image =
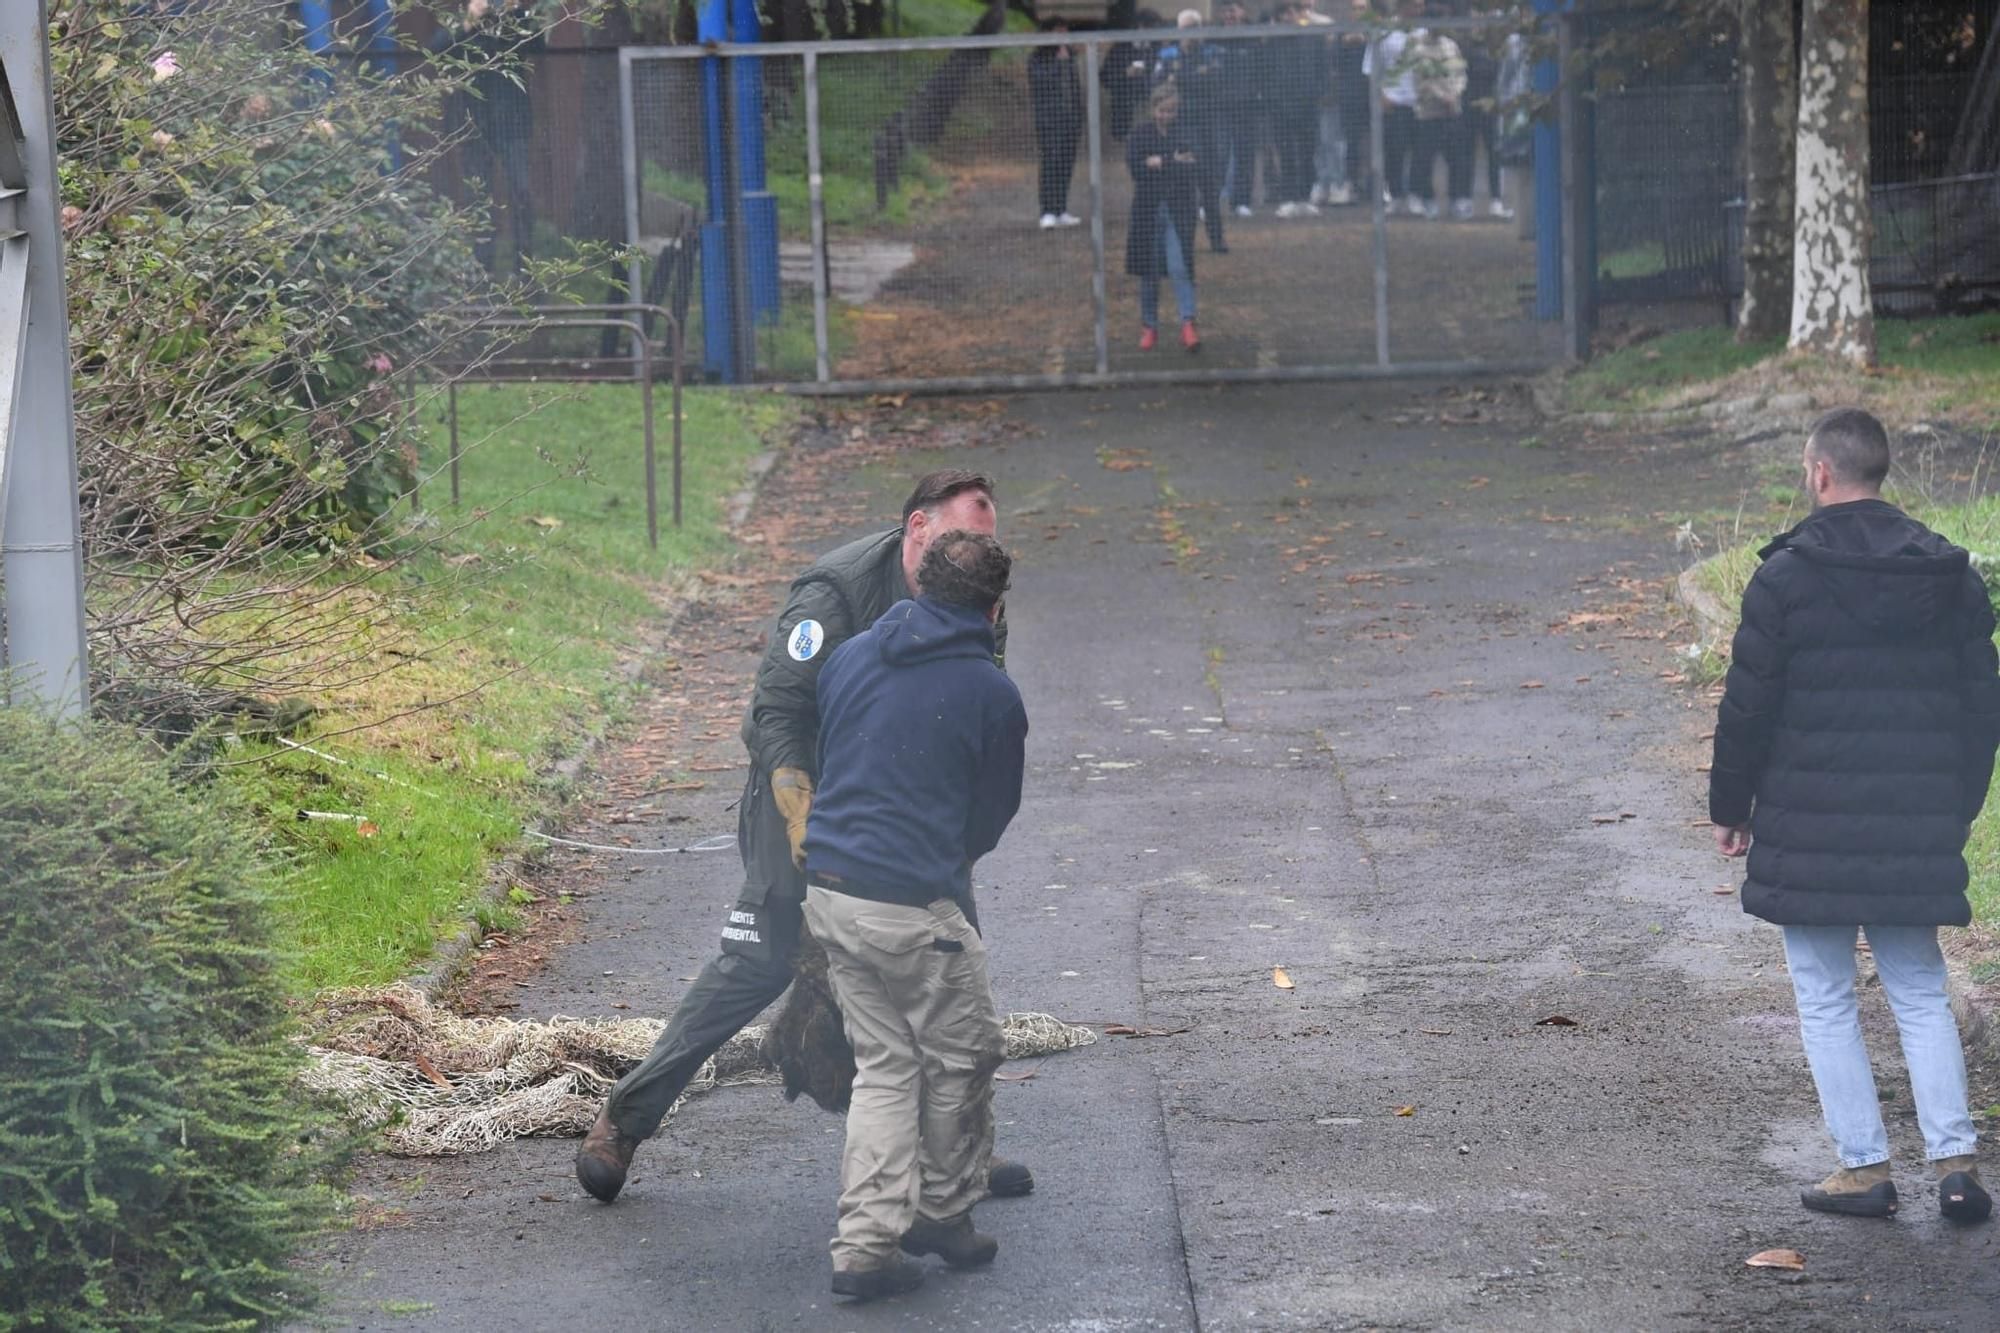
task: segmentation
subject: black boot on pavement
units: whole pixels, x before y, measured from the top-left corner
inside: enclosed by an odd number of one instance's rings
[[[859,1302],[873,1300],[907,1293],[920,1287],[926,1278],[923,1267],[898,1256],[892,1256],[881,1265],[873,1268],[853,1270],[834,1269],[830,1288],[834,1294]]]
[[[608,1108],[601,1110],[575,1157],[575,1173],[579,1182],[590,1195],[606,1203],[614,1201],[625,1183],[629,1166],[639,1140],[625,1134],[609,1119]]]
[[[988,1189],[990,1196],[998,1198],[1009,1198],[1026,1196],[1034,1190],[1034,1180],[1031,1170],[1024,1164],[993,1156],[990,1160]]]
[[[1939,1178],[1939,1201],[1941,1214],[1950,1221],[1968,1224],[1984,1222],[1990,1216],[1992,1207],[1990,1196],[1980,1181],[1975,1156],[1964,1155],[1936,1160],[1933,1164]]]
[[[1898,1203],[1890,1163],[1884,1162],[1856,1168],[1841,1167],[1817,1186],[1802,1192],[1801,1203],[1811,1211],[1860,1217],[1887,1218],[1896,1214]]]
[[[912,1255],[934,1254],[943,1259],[948,1266],[957,1269],[980,1267],[992,1262],[999,1248],[997,1240],[974,1231],[970,1210],[948,1221],[939,1221],[920,1217],[901,1240],[901,1249]]]

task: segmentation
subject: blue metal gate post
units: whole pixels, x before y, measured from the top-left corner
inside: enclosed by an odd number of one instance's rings
[[[712,56],[702,59],[704,170],[706,193],[706,218],[701,230],[701,268],[703,323],[703,359],[705,371],[726,383],[738,382],[732,325],[733,305],[730,289],[730,249],[727,231],[727,167],[723,127],[723,60]],[[698,13],[698,41],[706,46],[728,40],[727,0],[704,0]]]
[[[74,432],[50,67],[45,3],[0,3],[0,232],[0,561],[4,561],[7,661],[19,702],[33,702],[62,716],[79,716],[89,701]]]
[[[752,316],[760,323],[775,324],[778,315],[780,295],[778,251],[778,221],[775,198],[767,189],[762,58],[751,57],[734,60],[735,115],[745,233]],[[761,29],[756,0],[732,0],[732,39],[739,44],[755,44],[761,40]]]
[[[1546,110],[1536,121],[1533,133],[1536,250],[1537,256],[1535,318],[1551,322],[1564,317],[1562,224],[1563,206],[1560,133],[1555,118]],[[1553,58],[1538,61],[1533,68],[1533,89],[1544,98],[1557,93],[1563,73]],[[1569,9],[1569,0],[1534,0],[1535,13],[1552,20]],[[1543,25],[1543,40],[1553,35],[1551,22]]]

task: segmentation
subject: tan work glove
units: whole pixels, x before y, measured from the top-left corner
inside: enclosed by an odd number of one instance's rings
[[[794,768],[779,768],[771,774],[771,788],[774,802],[785,821],[794,866],[803,873],[806,859],[805,840],[813,793],[812,779],[805,771]]]

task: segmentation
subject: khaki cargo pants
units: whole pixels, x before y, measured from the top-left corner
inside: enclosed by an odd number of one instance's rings
[[[1003,1059],[1003,1035],[990,990],[985,947],[954,901],[942,897],[925,908],[878,903],[811,886],[804,905],[806,924],[828,953],[828,973],[855,1056],[856,1074],[848,1117],[837,1234],[831,1246],[834,1267],[844,1272],[877,1267],[891,1259],[917,1215],[944,1221],[965,1212],[984,1196],[993,1143],[992,1076]]]

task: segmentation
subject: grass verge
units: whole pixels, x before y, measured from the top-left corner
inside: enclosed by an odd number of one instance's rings
[[[1780,340],[1737,344],[1730,330],[1718,327],[1673,332],[1599,357],[1564,380],[1565,405],[1575,411],[1673,410],[1725,399],[1792,390],[1862,404],[1894,419],[1915,420],[1942,414],[1984,431],[2000,427],[2000,313],[1964,317],[1877,321],[1880,370],[1864,377],[1787,358]]]
[[[454,508],[442,471],[428,487],[418,532],[436,539],[365,583],[330,582],[324,596],[343,599],[353,639],[342,646],[361,667],[319,694],[313,733],[297,738],[320,755],[268,742],[246,743],[230,755],[224,778],[254,804],[302,872],[280,912],[293,990],[383,983],[404,974],[474,910],[495,861],[517,844],[523,824],[552,809],[560,794],[546,776],[551,763],[615,721],[637,687],[619,667],[660,623],[678,579],[727,556],[726,500],[742,486],[748,463],[789,410],[781,401],[691,390],[685,404],[685,525],[671,526],[668,399],[656,398],[662,525],[658,551],[646,544],[639,395],[630,385],[507,386],[461,389],[462,496]],[[425,466],[443,468],[441,420]],[[504,929],[504,907],[480,924]],[[346,818],[300,819],[300,810]]]
[[[1929,505],[1903,497],[1898,500],[1909,512],[1948,539],[1974,553],[1986,575],[1990,592],[2000,583],[2000,495],[1958,504]],[[1969,893],[1977,923],[2000,926],[2000,804],[1990,800],[1974,827],[1965,853],[1971,877]],[[1759,563],[1754,543],[1726,549],[1697,568],[1697,579],[1733,617],[1740,606],[1742,594]]]

